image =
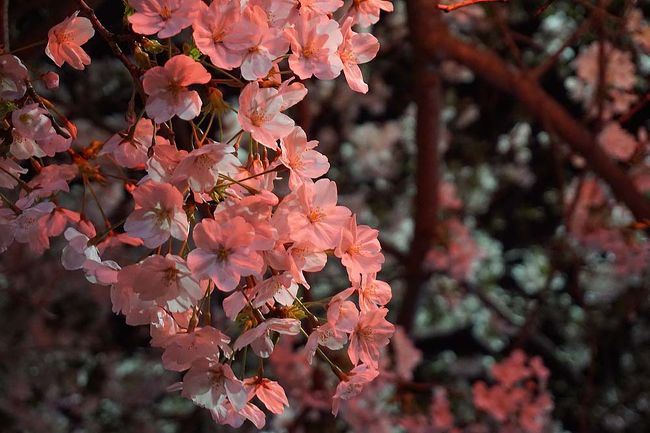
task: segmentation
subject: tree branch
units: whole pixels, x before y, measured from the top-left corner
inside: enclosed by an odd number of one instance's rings
[[[417,107],[416,141],[417,145],[416,168],[416,182],[417,192],[414,202],[414,214],[415,226],[406,267],[406,289],[397,321],[407,332],[411,330],[414,320],[422,287],[426,279],[422,264],[435,238],[438,208],[439,164],[439,128],[441,109],[441,86],[437,59],[428,52],[423,43],[433,32],[429,30],[443,24],[439,13],[435,10],[430,13],[422,13],[423,7],[429,0],[415,0],[407,2],[409,28],[414,54],[414,85],[412,90]]]
[[[628,176],[598,145],[592,132],[545,91],[538,82],[500,59],[496,54],[462,41],[450,33],[444,26],[438,25],[435,32],[430,32],[422,44],[428,55],[434,57],[441,55],[458,62],[473,70],[479,78],[502,92],[513,95],[525,108],[531,116],[541,123],[545,128],[554,131],[573,151],[584,158],[592,171],[607,183],[618,200],[625,204],[639,221],[650,217],[650,202],[642,195]],[[423,15],[428,15],[425,7],[418,12]]]
[[[83,0],[78,0],[79,6],[84,13],[90,20],[95,30],[96,30],[109,46],[115,57],[119,59],[127,69],[131,75],[137,90],[143,101],[145,101],[146,97],[140,79],[141,71],[123,52],[117,43],[113,34],[100,22],[92,8]]]
[[[446,5],[437,4],[436,7],[440,10],[447,13],[458,9],[480,3],[506,3],[510,0],[465,0],[454,4]]]

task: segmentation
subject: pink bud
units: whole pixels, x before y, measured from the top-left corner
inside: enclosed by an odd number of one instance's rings
[[[47,89],[51,90],[55,89],[59,87],[59,75],[52,71],[47,72],[41,75],[41,78],[45,85]]]

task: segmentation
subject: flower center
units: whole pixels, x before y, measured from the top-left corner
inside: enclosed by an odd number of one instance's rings
[[[163,279],[164,283],[168,286],[170,286],[176,282],[178,277],[179,272],[178,271],[175,267],[169,267],[171,268],[167,268],[164,272]]]
[[[19,219],[19,227],[22,229],[27,229],[31,227],[36,221],[36,220],[37,219],[32,216],[26,216],[23,218]]]
[[[61,31],[59,32],[55,32],[55,36],[58,43],[61,44],[65,43],[71,40],[71,32]]]
[[[304,168],[304,164],[302,159],[297,155],[292,155],[289,159],[289,165],[295,170],[300,170]]]
[[[172,93],[175,96],[179,94],[184,88],[178,81],[174,80],[170,80],[167,87],[168,92]]]
[[[264,123],[266,121],[266,117],[264,113],[259,110],[255,110],[250,116],[250,119],[252,124],[257,127],[261,127]]]
[[[356,57],[354,53],[351,49],[347,48],[349,49],[342,50],[339,54],[340,57],[342,62],[346,64],[351,63],[357,64],[356,63]]]
[[[220,386],[223,382],[224,378],[224,376],[223,372],[221,368],[214,368],[210,370],[209,375],[209,380],[212,386],[212,387],[216,387]]]
[[[158,209],[154,210],[156,222],[158,225],[162,225],[167,224],[171,220],[171,216],[172,212],[170,209]]]
[[[302,54],[305,58],[309,58],[313,56],[314,55],[316,51],[311,45],[308,45],[303,48]]]
[[[374,341],[374,336],[373,329],[370,327],[359,327],[356,329],[356,333],[363,339],[370,342]]]
[[[324,213],[319,209],[321,208],[315,208],[317,209],[312,209],[308,215],[308,218],[311,223],[315,223],[320,221],[325,217],[325,213]]]
[[[348,248],[347,253],[350,255],[359,255],[360,253],[360,246],[355,244]]]
[[[225,35],[223,30],[219,30],[221,31],[215,31],[212,35],[212,39],[215,44],[218,43],[222,42],[224,35]]]
[[[166,5],[164,6],[163,6],[159,14],[163,21],[165,21],[169,20],[172,16],[172,12],[170,8]]]
[[[229,256],[231,252],[230,250],[222,246],[220,246],[215,252],[217,261],[222,263],[227,261]]]

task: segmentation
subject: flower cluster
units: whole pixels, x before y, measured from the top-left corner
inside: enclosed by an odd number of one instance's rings
[[[473,390],[475,407],[484,411],[504,426],[505,431],[521,431],[527,433],[542,433],[548,426],[548,417],[554,406],[552,397],[546,389],[549,374],[540,357],[529,358],[522,350],[515,350],[509,357],[493,366],[491,371],[496,383],[490,386],[481,381],[474,384]]]
[[[90,282],[108,286],[114,312],[124,314],[129,325],[149,325],[152,346],[163,349],[162,362],[168,370],[186,372],[175,389],[199,406],[208,409],[215,422],[238,426],[248,419],[260,429],[266,422],[262,408],[279,415],[289,403],[282,386],[266,375],[263,366],[280,340],[303,334],[307,341],[302,353],[307,364],[317,355],[340,381],[333,397],[333,413],[377,376],[382,351],[395,329],[386,319],[392,289],[376,277],[384,261],[376,230],[361,224],[348,208],[337,205],[337,184],[325,178],[330,163],[287,112],[306,97],[308,89],[301,81],[313,76],[330,81],[343,73],[352,91],[367,92],[359,66],[375,57],[380,45],[372,34],[354,32],[353,27],[377,23],[381,11],[393,10],[388,1],[368,0],[343,9],[343,1],[215,0],[207,4],[200,0],[130,0],[126,15],[134,35],[123,39],[133,41],[137,63],[121,55],[134,78],[140,98],[127,113],[128,126],[104,142],[77,143],[75,126],[34,90],[27,68],[13,54],[0,55],[1,100],[5,125],[3,139],[10,144],[0,160],[0,187],[9,190],[0,209],[0,249],[5,251],[15,239],[40,253],[49,248],[50,238],[64,234],[67,244],[61,257],[64,268],[83,271]],[[50,29],[46,53],[57,65],[83,69],[92,62],[82,47],[98,30],[114,49],[119,42],[100,25],[92,10],[85,8]],[[342,291],[328,299],[303,303],[301,290],[310,290],[307,274],[321,271],[330,257],[339,260],[350,280],[341,283]],[[133,196],[133,209],[122,221],[112,222],[95,190],[110,183],[118,183]],[[74,183],[82,184],[84,192],[79,208],[61,204]],[[229,137],[217,126],[229,112],[235,113],[240,130]],[[91,198],[100,212],[106,229],[99,233],[87,211]],[[57,87],[59,77],[50,72],[39,78],[49,90]],[[177,48],[183,30],[191,26],[192,42]],[[128,260],[129,254],[114,254],[122,247],[136,248],[138,259]],[[253,355],[259,360],[259,368],[249,369]],[[187,128],[177,128],[176,121],[186,122]],[[222,95],[237,94],[236,102]]]

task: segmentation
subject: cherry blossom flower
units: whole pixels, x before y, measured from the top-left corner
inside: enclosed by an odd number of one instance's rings
[[[18,181],[16,179],[22,174],[27,173],[27,169],[23,168],[11,159],[5,158],[0,157],[0,187],[5,188],[11,189],[18,185]]]
[[[236,199],[228,199],[224,201],[222,206],[215,213],[215,218],[231,218],[239,216],[252,226],[256,235],[251,244],[251,248],[262,251],[269,250],[273,248],[278,238],[278,234],[276,229],[270,222],[273,207],[277,205],[279,198],[269,191],[265,190],[257,194]]]
[[[10,146],[10,154],[17,159],[22,160],[28,159],[32,157],[43,157],[47,155],[39,144],[33,138],[22,136],[15,128],[12,132],[12,137],[13,139]]]
[[[300,331],[300,322],[296,319],[280,319],[272,318],[265,321],[256,327],[245,332],[236,340],[233,346],[233,350],[237,351],[249,345],[250,345],[256,355],[262,358],[268,358],[273,351],[274,345],[270,338],[271,331],[286,335],[297,335]]]
[[[241,67],[242,77],[247,80],[254,80],[265,77],[272,68],[272,61],[286,53],[288,46],[288,42],[279,28],[269,27],[267,15],[264,10],[258,6],[249,4],[244,8],[241,18],[224,37],[225,46],[230,50],[242,52],[243,56]]]
[[[224,175],[233,176],[238,172],[238,168],[241,164],[235,155],[231,154],[235,150],[233,146],[215,142],[210,142],[201,147],[190,152],[178,165],[175,169],[171,182],[175,183],[186,181],[190,188],[196,192],[210,192],[215,188],[220,174]]]
[[[15,129],[11,132],[14,139],[11,146],[11,151],[13,155],[20,159],[27,159],[33,156],[53,156],[57,153],[67,150],[72,142],[71,138],[65,138],[57,134],[54,128],[46,110],[35,103],[31,104],[27,104],[21,108],[12,112],[12,123]]]
[[[153,147],[153,156],[150,157],[146,163],[148,176],[152,181],[163,183],[170,182],[177,166],[187,156],[188,152],[184,150],[180,150],[175,146],[168,144],[160,144]]]
[[[211,80],[211,76],[203,66],[187,55],[177,55],[168,60],[163,67],[157,66],[148,70],[144,75],[143,83],[144,91],[149,97],[146,104],[146,113],[157,123],[161,123],[171,119],[175,115],[185,120],[191,120],[199,114],[202,103],[199,94],[193,90],[188,90],[188,86],[194,84],[204,84]]]
[[[348,400],[358,395],[362,392],[364,385],[365,385],[373,380],[379,375],[379,371],[370,367],[370,366],[363,364],[356,367],[346,374],[346,377],[340,382],[332,399],[332,414],[337,415],[341,404],[341,400]]]
[[[339,9],[345,3],[341,0],[296,0],[299,4],[299,13],[308,17],[317,16],[325,16],[333,13]]]
[[[165,351],[162,357],[163,364],[167,369],[175,371],[183,371],[189,369],[194,361],[212,356],[217,356],[220,354],[228,358],[232,356],[232,350],[229,345],[230,338],[214,327],[206,326],[194,330],[193,332],[179,333],[167,339],[165,343]]]
[[[190,252],[187,260],[189,268],[199,278],[210,278],[219,290],[227,292],[233,291],[239,283],[241,276],[247,276],[260,273],[264,265],[262,257],[250,247],[255,238],[254,228],[241,217],[238,216],[228,220],[203,219],[195,228],[193,232],[193,238],[197,248]]]
[[[294,127],[294,121],[286,115],[280,111],[289,107],[283,107],[284,101],[277,89],[271,88],[260,88],[258,81],[247,84],[242,91],[239,98],[240,107],[238,113],[238,118],[243,130],[250,132],[253,138],[261,144],[274,150],[278,150],[277,140],[286,136],[292,132]]]
[[[323,346],[333,350],[341,350],[347,342],[347,335],[336,330],[333,325],[328,322],[314,329],[310,335],[304,349],[306,356],[307,362],[311,364],[318,346]]]
[[[348,297],[354,292],[354,288],[349,288],[335,295],[328,305],[327,312],[327,317],[328,323],[332,325],[336,332],[349,334],[353,332],[359,317],[359,311],[354,302],[347,300]]]
[[[393,5],[390,1],[384,0],[354,0],[351,8],[348,14],[354,18],[354,24],[358,24],[364,27],[367,27],[378,22],[382,10],[386,12],[391,12],[394,10]]]
[[[244,380],[244,385],[250,395],[252,394],[259,398],[269,411],[276,414],[283,414],[285,406],[290,406],[284,390],[279,383],[263,377],[253,377]]]
[[[169,144],[168,140],[158,135],[154,136],[155,132],[154,126],[151,120],[142,118],[135,125],[130,127],[126,132],[122,132],[114,135],[106,141],[99,154],[112,154],[116,162],[122,166],[129,168],[134,168],[146,163],[148,159],[148,150],[154,143],[156,146]]]
[[[155,255],[147,257],[139,266],[139,272],[134,281],[134,289],[142,301],[154,301],[158,305],[165,308],[172,313],[185,311],[192,307],[204,295],[207,284],[201,284],[193,278],[183,258],[169,254],[165,256]]]
[[[329,164],[326,156],[312,149],[319,145],[317,140],[308,141],[305,133],[303,129],[296,126],[289,134],[280,141],[281,154],[278,161],[285,165],[290,171],[289,184],[290,190],[295,190],[307,179],[315,179],[325,174],[329,169]]]
[[[186,239],[189,231],[189,223],[183,207],[183,195],[171,185],[148,182],[139,186],[133,193],[136,206],[134,212],[130,214],[124,225],[125,230],[132,236],[143,238],[145,247],[156,248],[169,239],[170,236],[176,239],[182,240]]]
[[[181,332],[181,325],[177,322],[177,318],[162,308],[159,307],[152,312],[150,326],[150,334],[151,338],[150,343],[152,347],[164,347],[170,339]],[[184,317],[188,317],[186,313]]]
[[[361,274],[375,273],[379,271],[384,259],[378,239],[378,231],[365,225],[356,225],[356,216],[353,215],[349,220],[347,226],[342,231],[339,243],[335,250],[335,255],[341,259],[341,261],[346,268],[352,282],[357,281]]]
[[[299,287],[293,281],[290,274],[285,272],[280,274],[274,275],[260,282],[253,288],[254,292],[251,298],[251,303],[254,308],[261,308],[267,303],[271,303],[275,301],[284,306],[289,306],[293,304]]]
[[[22,136],[30,138],[34,140],[43,140],[49,138],[53,131],[51,121],[46,110],[35,103],[31,103],[24,106],[12,112],[12,123],[17,132]]]
[[[601,147],[612,157],[622,161],[627,161],[632,157],[639,145],[635,137],[630,134],[621,127],[619,122],[613,121],[608,123],[598,136],[597,140]]]
[[[10,101],[19,99],[23,97],[26,91],[26,87],[25,82],[28,78],[28,72],[26,68],[19,58],[9,54],[0,55],[0,100],[5,101]]]
[[[83,270],[84,270],[86,278],[90,283],[108,286],[115,284],[118,279],[118,274],[120,267],[115,261],[109,260],[103,260],[99,259],[87,260],[84,264]]]
[[[337,22],[320,15],[310,19],[303,15],[296,23],[294,27],[286,29],[286,33],[291,43],[292,53],[289,57],[289,65],[292,71],[302,79],[306,79],[314,75],[320,79],[329,80],[337,77],[343,68],[343,63],[338,55],[337,50],[343,39],[342,35]]]
[[[219,424],[227,424],[234,428],[239,428],[247,420],[251,421],[256,428],[260,429],[264,428],[266,416],[260,409],[250,402],[246,403],[242,409],[237,410],[227,399],[222,406],[216,409],[210,411],[212,419]]]
[[[249,0],[248,4],[257,6],[263,9],[267,16],[267,21],[271,27],[278,28],[283,28],[287,25],[295,18],[296,12],[296,8],[298,4],[298,0]]]
[[[130,265],[118,270],[116,281],[111,285],[110,294],[113,313],[121,313],[125,315],[126,323],[132,326],[141,325],[147,325],[151,323],[151,317],[160,308],[152,301],[144,301],[139,299],[138,295],[134,290],[134,281],[139,272],[139,264]]]
[[[228,364],[221,364],[215,360],[203,358],[193,362],[191,367],[185,375],[183,379],[183,384],[182,395],[190,399],[196,404],[211,410],[225,411],[225,407],[226,401],[230,402],[235,409],[239,410],[243,409],[247,402],[247,393],[241,381],[235,377],[234,373]]]
[[[274,250],[267,252],[266,257],[270,265],[275,269],[288,270],[297,284],[300,284],[309,289],[310,287],[305,277],[304,272],[317,272],[323,269],[327,261],[327,256],[325,252],[319,250],[311,244],[306,242],[300,243],[294,242],[290,247],[286,248],[280,244]],[[288,233],[282,238],[289,239]]]
[[[339,244],[342,228],[350,217],[350,210],[342,206],[337,206],[337,192],[336,183],[326,179],[321,179],[314,183],[306,182],[294,192],[285,198],[282,205],[287,208],[286,223],[291,230],[286,229],[291,239],[297,242],[307,242],[322,250],[333,249]]]
[[[128,18],[135,32],[146,35],[156,34],[160,38],[168,38],[176,35],[185,28],[191,25],[199,9],[200,0],[129,0],[129,4],[134,8],[136,12]]]
[[[551,396],[545,388],[546,384],[545,380],[541,380],[537,383],[530,380],[537,373],[532,369],[533,363],[522,350],[516,350],[507,358],[493,366],[492,371],[496,383],[490,387],[483,381],[476,382],[473,387],[473,398],[475,406],[479,409],[484,411],[507,428],[528,433],[542,433],[550,424],[549,415],[553,408],[553,402]],[[540,370],[540,361],[537,357],[535,370]]]
[[[108,285],[117,282],[117,270],[119,270],[119,265],[113,261],[103,261],[100,256],[100,250],[94,245],[89,245],[90,240],[87,234],[94,236],[95,234],[93,226],[91,232],[85,233],[80,232],[71,227],[65,230],[64,236],[69,243],[63,250],[61,261],[65,269],[72,270],[83,269],[87,280],[94,284],[101,284]]]
[[[61,262],[66,270],[75,270],[82,269],[86,260],[91,259],[99,258],[99,252],[96,246],[92,245],[88,245],[89,237],[85,234],[80,232],[70,226],[65,232],[65,239],[70,243],[63,249]]]
[[[198,14],[193,24],[193,37],[197,46],[202,53],[209,56],[210,60],[216,67],[227,69],[232,69],[241,65],[244,55],[243,50],[234,50],[227,47],[224,42],[224,38],[231,32],[232,28],[239,20],[241,14],[239,0],[216,0],[211,2],[209,6],[201,2]]]
[[[630,52],[618,49],[606,41],[602,45],[605,55],[606,62],[604,70],[604,81],[603,85],[607,95],[603,103],[603,111],[602,115],[605,119],[609,119],[616,114],[626,112],[637,98],[632,91],[636,83],[636,68]],[[600,79],[600,68],[599,53],[601,48],[599,42],[595,41],[590,45],[582,49],[573,64],[576,70],[576,77],[571,77],[566,83],[573,98],[583,101],[583,105],[590,115],[595,115],[600,105],[596,103],[598,83]]]
[[[357,92],[363,93],[367,93],[368,87],[364,81],[361,71],[358,65],[369,62],[375,57],[379,49],[379,42],[374,36],[368,33],[357,33],[352,30],[353,19],[349,16],[341,26],[343,40],[338,49],[338,54],[342,62],[343,71],[347,82],[351,89]]]
[[[376,280],[376,274],[366,274],[361,276],[361,281],[359,285],[355,287],[358,292],[359,300],[359,305],[362,311],[374,309],[375,307],[384,306],[391,300],[392,296],[390,285],[384,281]]]
[[[70,190],[68,183],[78,175],[78,167],[74,164],[63,164],[59,165],[51,165],[43,167],[40,173],[30,180],[28,184],[32,190],[27,196],[33,199],[39,199],[47,197],[57,192],[69,192]]]
[[[356,365],[360,360],[374,369],[378,368],[378,362],[380,354],[379,350],[389,344],[389,339],[394,332],[395,327],[385,319],[388,310],[385,308],[378,308],[370,311],[362,311],[359,315],[358,320],[350,337],[350,343],[348,349],[348,354],[352,363]]]
[[[283,111],[295,105],[304,99],[304,98],[308,92],[304,84],[298,82],[294,82],[292,77],[289,80],[283,81],[280,85],[278,89],[278,94],[282,99],[282,103],[279,110]]]
[[[49,240],[46,227],[43,223],[44,219],[48,217],[55,209],[55,205],[51,202],[42,202],[33,206],[25,208],[20,215],[17,216],[13,225],[14,229],[13,237],[16,241],[28,244],[32,250],[38,254],[42,254],[49,246]]]
[[[90,20],[84,17],[78,17],[79,10],[62,22],[52,27],[48,33],[48,43],[46,47],[45,52],[54,62],[57,66],[61,67],[65,61],[75,69],[82,70],[91,63],[91,59],[81,47],[85,43],[94,36],[94,29]]]

